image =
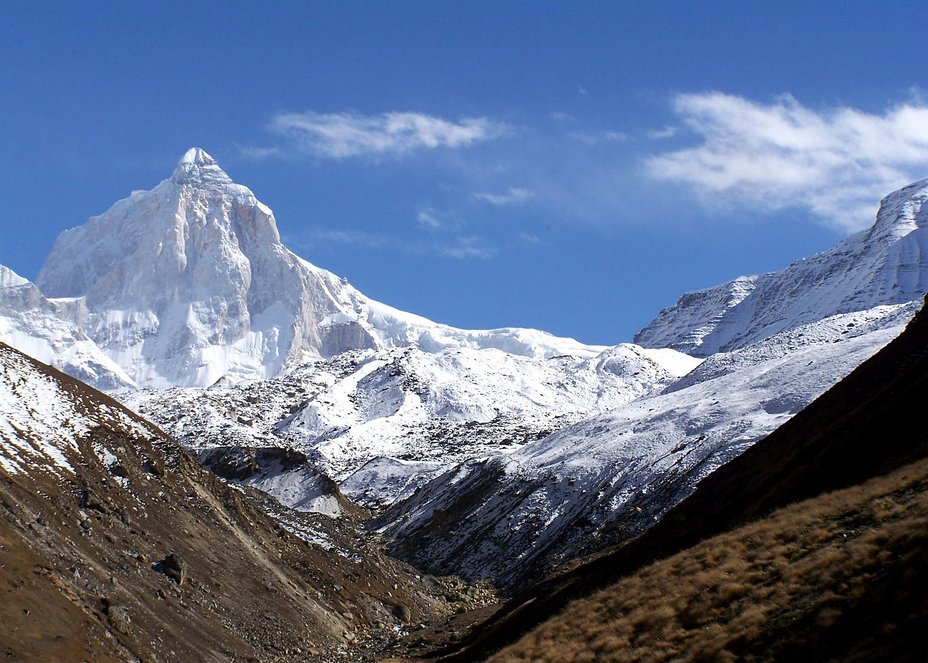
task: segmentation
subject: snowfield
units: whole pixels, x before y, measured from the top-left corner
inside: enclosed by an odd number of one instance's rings
[[[493,578],[505,583],[521,581],[570,558],[640,533],[693,491],[701,479],[769,433],[898,335],[918,307],[911,304],[884,308],[879,318],[873,314],[844,314],[792,330],[719,358],[715,367],[701,376],[686,377],[660,394],[645,396],[601,415],[593,416],[504,456],[471,461],[427,483],[414,496],[389,508],[376,522],[376,527],[395,541],[393,551],[436,573],[453,573],[468,578]]]
[[[267,447],[282,446],[304,452],[318,469],[339,481],[343,493],[370,507],[389,504],[455,464],[477,456],[506,453],[592,413],[603,412],[669,385],[701,361],[674,351],[647,351],[632,345],[621,345],[588,359],[566,356],[538,360],[492,349],[476,350],[465,348],[426,353],[414,348],[344,353],[331,360],[305,364],[274,379],[210,389],[145,390],[120,394],[124,402],[169,430],[190,448],[200,451],[217,446]]]

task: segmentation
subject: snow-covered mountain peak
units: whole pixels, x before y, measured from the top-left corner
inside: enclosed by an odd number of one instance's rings
[[[223,378],[230,382],[271,377],[287,365],[336,355],[342,351],[416,346],[429,353],[459,347],[475,349],[494,348],[517,355],[542,359],[567,354],[588,359],[605,349],[527,329],[459,330],[369,300],[343,279],[302,259],[282,245],[273,212],[246,187],[234,182],[207,152],[193,147],[182,156],[171,177],[148,191],[136,191],[84,225],[62,232],[38,277],[32,303],[8,307],[12,326],[31,336],[42,326],[38,320],[23,321],[28,310],[60,315],[56,327],[74,329],[123,371],[119,379],[93,383],[105,389],[123,383],[149,387],[208,386]],[[81,370],[82,376],[100,372]]]
[[[795,262],[782,270],[753,277],[742,277],[715,287],[685,294],[672,306],[661,311],[658,317],[636,335],[633,341],[646,347],[668,347],[699,356],[708,356],[720,351],[734,350],[777,333],[826,318],[834,314],[868,310],[880,306],[920,301],[928,289],[928,181],[922,179],[883,198],[874,226],[845,239],[827,251]]]
[[[198,147],[192,147],[187,150],[180,160],[177,166],[188,164],[199,166],[203,166],[218,165],[217,161],[203,149]]]
[[[11,269],[3,265],[0,265],[0,288],[7,288],[30,284],[29,281],[19,275]]]
[[[865,232],[870,235],[871,241],[878,238],[898,238],[918,229],[928,226],[928,208],[924,205],[928,197],[928,179],[922,179],[884,197],[881,203],[876,222],[870,230]]]
[[[177,184],[202,183],[208,183],[212,182],[217,184],[232,183],[232,179],[222,169],[214,158],[201,148],[191,147],[182,157],[178,163],[170,179]]]

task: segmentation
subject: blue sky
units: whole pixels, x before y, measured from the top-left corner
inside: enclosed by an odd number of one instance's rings
[[[167,176],[188,146],[202,146],[275,212],[284,241],[301,256],[346,277],[364,293],[389,304],[461,327],[531,326],[594,343],[622,342],[685,291],[773,268],[821,250],[870,222],[881,195],[928,174],[928,88],[919,3],[825,2],[572,2],[279,2],[267,7],[252,3],[5,3],[0,24],[0,262],[33,279],[59,232],[103,211],[134,189],[151,188]]]

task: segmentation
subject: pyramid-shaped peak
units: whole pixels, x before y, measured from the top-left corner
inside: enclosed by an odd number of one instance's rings
[[[170,179],[179,184],[190,183],[201,183],[209,181],[218,182],[231,182],[231,178],[224,172],[213,157],[200,147],[192,147],[187,150],[178,163]]]
[[[188,149],[179,162],[178,165],[190,164],[198,166],[203,166],[218,165],[215,159],[204,150],[198,147],[192,147]]]

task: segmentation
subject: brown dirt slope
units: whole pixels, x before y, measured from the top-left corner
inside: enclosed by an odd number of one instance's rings
[[[851,486],[928,455],[928,430],[923,413],[923,395],[928,392],[928,312],[923,308],[898,338],[764,440],[705,479],[693,495],[668,513],[658,524],[637,539],[573,564],[513,597],[495,615],[472,631],[464,640],[434,653],[451,661],[479,661],[558,613],[569,601],[586,596],[656,560],[672,555],[705,539],[769,514],[776,508],[838,488]]]
[[[314,516],[292,512],[285,515],[295,526],[328,526],[322,545],[294,536],[267,512],[284,508],[258,493],[230,488],[149,423],[144,424],[152,434],[144,437],[100,414],[115,408],[127,413],[116,401],[0,343],[0,361],[16,368],[2,373],[1,378],[36,371],[55,380],[75,408],[98,423],[67,455],[74,472],[59,476],[37,463],[24,472],[0,473],[0,656],[12,661],[129,660],[155,661],[326,660],[327,653],[380,629],[393,638],[395,626],[440,615],[443,602],[412,571],[359,539],[362,528]],[[116,456],[104,464],[93,448],[102,445]],[[165,560],[173,553],[181,559],[179,566]]]
[[[500,663],[537,662],[712,660],[865,660],[924,661],[928,655],[928,460],[923,460],[862,485],[828,494],[783,509],[762,520],[712,538],[667,559],[648,566],[592,596],[571,603],[566,609],[490,660]]]

